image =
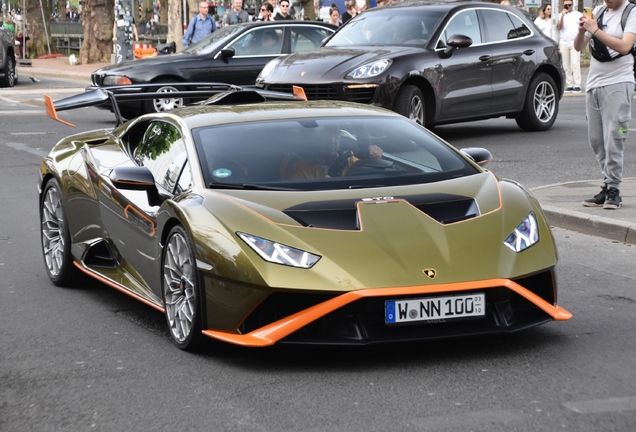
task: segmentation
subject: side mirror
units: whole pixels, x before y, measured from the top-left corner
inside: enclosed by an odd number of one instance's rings
[[[230,48],[225,48],[221,50],[221,56],[224,58],[230,58],[234,56],[235,56],[236,52],[234,48],[232,47],[228,47]]]
[[[156,186],[154,177],[148,168],[143,166],[135,166],[133,167],[117,167],[113,169],[109,177],[115,187],[124,190],[129,190],[146,191],[148,198],[149,205],[156,206],[160,205],[163,201]]]
[[[473,42],[472,39],[467,36],[456,34],[450,37],[447,42],[447,46],[445,50],[439,53],[441,58],[448,58],[452,55],[453,51],[459,48],[466,48],[472,45]]]
[[[480,148],[470,147],[472,148],[464,148],[460,149],[461,153],[466,156],[478,165],[482,166],[484,165],[493,159],[492,153],[486,149]]]

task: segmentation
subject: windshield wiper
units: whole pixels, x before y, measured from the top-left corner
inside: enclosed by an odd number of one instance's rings
[[[267,186],[254,184],[238,184],[230,183],[214,182],[209,183],[209,188],[227,189],[250,190],[260,190],[283,191],[298,191],[299,189],[284,188],[278,187]]]
[[[357,189],[370,188],[389,187],[386,185],[373,184],[369,185],[363,185],[357,184],[359,185],[351,185],[350,184],[349,189]]]

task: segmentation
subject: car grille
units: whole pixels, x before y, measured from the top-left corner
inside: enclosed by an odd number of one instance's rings
[[[342,100],[367,104],[371,102],[375,93],[375,88],[363,88],[347,89],[341,86],[336,85],[310,84],[303,84],[298,86],[303,88],[308,100]],[[268,90],[292,93],[292,84],[272,84],[268,86]],[[339,91],[339,88],[344,89]]]
[[[91,77],[91,86],[96,87],[98,87],[102,85],[102,76],[98,74],[92,74]]]

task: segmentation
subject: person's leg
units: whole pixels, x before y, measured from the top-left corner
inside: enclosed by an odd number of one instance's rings
[[[561,52],[562,58],[563,67],[565,72],[566,82],[566,88],[570,88],[573,87],[573,82],[572,73],[570,65],[570,55],[569,44],[565,42],[559,42],[559,51]]]
[[[600,106],[602,102],[602,96],[599,102],[599,88],[595,88],[586,92],[586,113],[588,129],[588,137],[590,145],[596,157],[601,169],[603,176],[604,174],[604,170],[606,155],[603,138],[604,134]],[[603,181],[606,182],[605,175]]]
[[[599,96],[602,93],[600,112],[603,124],[603,132],[605,159],[602,167],[606,183],[609,188],[614,188],[619,189],[622,181],[623,159],[625,142],[628,136],[629,124],[631,117],[631,97],[634,91],[634,83],[620,83],[600,88]]]
[[[581,82],[580,59],[580,52],[574,49],[574,45],[573,42],[570,46],[570,66],[572,73],[573,87],[581,88]]]

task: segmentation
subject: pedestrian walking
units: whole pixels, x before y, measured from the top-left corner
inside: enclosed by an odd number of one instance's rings
[[[636,8],[626,0],[605,0],[605,5],[598,6],[594,9],[592,18],[581,15],[578,30],[573,44],[578,53],[589,44],[592,56],[586,83],[586,110],[589,141],[599,163],[603,177],[603,183],[600,194],[583,201],[583,205],[589,207],[601,206],[605,209],[617,209],[621,207],[620,185],[622,178],[624,151],[631,115],[631,100],[634,92],[635,82],[633,70],[634,57],[630,54],[636,41]]]
[[[557,27],[560,31],[559,50],[561,52],[563,65],[566,75],[566,93],[581,93],[580,52],[574,49],[574,40],[577,35],[579,26],[579,21],[583,14],[573,9],[573,0],[564,0],[563,9],[558,18]]]
[[[218,29],[216,23],[209,15],[208,5],[207,1],[201,1],[199,4],[199,14],[192,18],[188,25],[186,32],[183,37],[182,41],[185,49],[191,44],[192,44],[197,42]]]

